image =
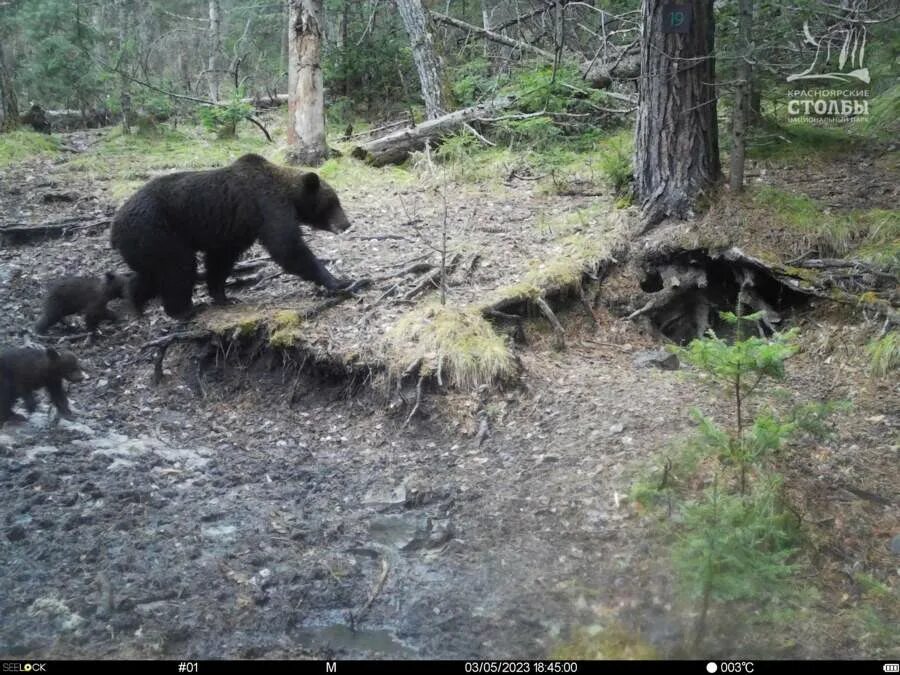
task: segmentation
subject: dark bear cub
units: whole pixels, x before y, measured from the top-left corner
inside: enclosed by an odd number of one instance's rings
[[[345,290],[353,282],[335,278],[307,246],[301,235],[300,223],[336,234],[348,228],[350,223],[334,190],[316,174],[274,165],[259,155],[244,155],[229,166],[215,170],[178,172],[152,179],[124,203],[113,218],[110,242],[136,274],[129,288],[130,300],[139,314],[152,298],[161,296],[166,314],[181,320],[194,314],[192,295],[197,275],[197,253],[203,253],[208,292],[216,304],[226,304],[225,283],[239,257],[258,240],[282,269],[332,291]]]
[[[44,387],[60,416],[69,419],[73,417],[63,385],[63,380],[78,382],[83,379],[83,372],[75,355],[70,352],[59,353],[51,347],[45,350],[37,348],[13,348],[0,352],[0,427],[8,420],[25,421],[23,416],[13,412],[13,406],[19,398],[23,399],[27,412],[33,413],[37,406],[35,391]]]
[[[129,281],[128,276],[107,271],[102,278],[75,276],[65,277],[50,284],[44,302],[43,314],[34,327],[37,334],[42,334],[49,328],[67,316],[74,314],[82,314],[87,329],[93,333],[102,321],[115,321],[118,317],[107,308],[107,303],[112,299],[124,297],[125,289]]]

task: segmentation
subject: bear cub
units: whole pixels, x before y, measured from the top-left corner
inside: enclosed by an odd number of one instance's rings
[[[11,348],[0,352],[0,427],[9,420],[24,421],[24,416],[13,412],[13,406],[19,398],[23,399],[27,412],[33,413],[37,406],[35,391],[44,387],[61,417],[72,420],[74,416],[69,407],[68,401],[63,385],[63,381],[76,382],[83,380],[84,375],[76,356],[70,352],[58,352],[51,348],[44,349],[34,348]]]
[[[123,297],[129,280],[129,275],[106,272],[102,278],[77,276],[64,277],[50,284],[44,302],[43,314],[34,327],[37,334],[41,334],[67,316],[82,313],[87,330],[94,332],[102,321],[117,321],[117,316],[106,307],[110,300]]]

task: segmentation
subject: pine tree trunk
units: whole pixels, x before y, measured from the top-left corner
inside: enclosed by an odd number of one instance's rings
[[[3,53],[2,44],[0,44],[0,133],[17,129],[20,125],[17,97],[13,81]]]
[[[320,165],[327,155],[324,103],[323,76],[320,64],[321,44],[323,36],[322,9],[322,0],[291,0],[289,27],[290,32],[289,81],[289,117],[288,140],[291,147],[288,158],[291,162],[312,166]]]
[[[209,96],[212,101],[219,101],[221,74],[219,66],[219,56],[221,49],[221,16],[219,0],[209,0],[208,7],[209,16],[208,37],[208,43],[209,49],[207,71],[207,79],[209,86]]]
[[[445,106],[443,101],[441,71],[431,35],[428,29],[428,18],[420,0],[396,0],[396,4],[412,46],[413,58],[420,80],[422,93],[425,104],[427,119],[434,119],[443,114]]]
[[[120,104],[122,117],[121,122],[123,134],[127,135],[131,133],[130,125],[133,117],[130,90],[130,82],[125,72],[129,67],[128,59],[126,53],[129,23],[131,19],[127,0],[119,0],[118,7],[118,28],[117,35],[120,54],[118,59],[119,77],[119,88]]]
[[[697,199],[717,182],[721,174],[718,141],[713,49],[714,45],[713,0],[700,0],[690,4],[693,14],[689,33],[663,33],[663,6],[670,4],[662,0],[642,0],[642,27],[640,101],[636,130],[635,155],[635,191],[642,209],[645,226],[650,227],[667,217],[684,218],[690,215]]]
[[[487,0],[481,0],[482,20],[483,29],[486,31],[491,31],[490,14],[488,8]],[[490,56],[489,45],[489,41],[485,40],[483,42],[483,53],[486,58]]]
[[[752,68],[751,63],[752,53],[751,40],[753,5],[753,0],[739,0],[738,36],[737,49],[738,60],[736,72],[737,80],[735,87],[732,123],[732,141],[729,183],[731,190],[736,193],[743,190],[746,144],[746,133],[751,115]]]

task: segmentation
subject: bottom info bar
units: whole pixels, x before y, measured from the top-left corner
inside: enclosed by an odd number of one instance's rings
[[[93,675],[105,673],[121,673],[127,668],[128,675],[138,675],[143,672],[154,673],[214,675],[221,673],[246,673],[248,668],[256,668],[268,674],[301,672],[331,674],[373,673],[386,668],[392,673],[421,673],[423,664],[429,667],[439,666],[445,672],[465,674],[535,674],[646,673],[657,672],[670,674],[687,673],[694,675],[737,674],[764,675],[779,673],[819,673],[831,665],[853,668],[855,674],[900,673],[900,659],[888,662],[882,661],[626,661],[540,660],[407,660],[399,661],[324,660],[264,661],[217,660],[145,661],[82,660],[76,661],[45,660],[2,661],[2,673],[53,674],[75,673],[86,669]]]

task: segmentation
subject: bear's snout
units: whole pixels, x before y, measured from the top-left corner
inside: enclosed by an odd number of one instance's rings
[[[351,227],[351,223],[345,214],[341,212],[341,213],[333,215],[329,222],[329,229],[335,234],[339,234]]]

